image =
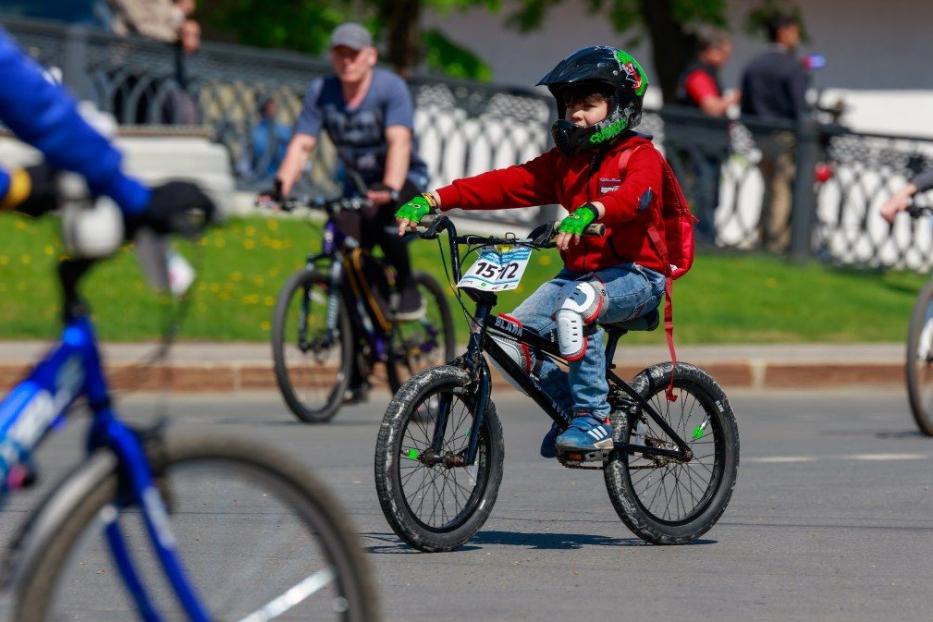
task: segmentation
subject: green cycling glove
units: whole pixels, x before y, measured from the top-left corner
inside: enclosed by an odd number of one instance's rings
[[[436,202],[431,194],[427,193],[422,193],[402,205],[398,210],[395,215],[396,220],[407,220],[413,223],[417,224],[428,214],[436,209]]]
[[[582,236],[586,228],[597,219],[598,213],[595,207],[588,203],[579,207],[571,214],[566,218],[561,221],[558,230],[559,233],[568,233],[577,236]]]

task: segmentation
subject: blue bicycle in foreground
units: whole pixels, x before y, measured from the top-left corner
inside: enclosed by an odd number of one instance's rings
[[[78,293],[79,282],[93,265],[93,259],[71,259],[59,264],[58,275],[64,296],[62,339],[0,403],[0,497],[35,481],[34,452],[52,429],[62,426],[81,397],[92,415],[87,438],[87,457],[54,487],[18,532],[2,565],[4,585],[12,594],[10,617],[15,620],[126,620],[135,616],[145,620],[212,620],[333,619],[358,621],[378,619],[378,606],[367,565],[346,517],[330,493],[298,463],[248,438],[171,434],[162,424],[143,430],[120,421],[108,388],[92,323]]]

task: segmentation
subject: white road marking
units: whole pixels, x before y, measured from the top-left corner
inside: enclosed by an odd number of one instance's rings
[[[929,459],[930,455],[918,453],[866,453],[862,454],[828,455],[815,455],[809,456],[805,455],[767,456],[745,458],[743,462],[767,464],[796,463],[803,463],[821,460],[877,461],[897,461]]]

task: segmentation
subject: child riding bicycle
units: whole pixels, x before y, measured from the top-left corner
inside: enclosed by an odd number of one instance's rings
[[[662,210],[665,184],[677,183],[662,155],[653,147],[650,137],[632,131],[639,123],[648,78],[636,59],[624,51],[608,46],[593,46],[573,52],[537,83],[548,87],[557,101],[558,119],[551,128],[556,147],[526,163],[466,178],[410,200],[396,212],[400,235],[417,224],[428,213],[436,210],[513,208],[558,203],[572,213],[559,224],[556,241],[565,267],[505,318],[544,335],[556,330],[560,352],[570,365],[566,374],[550,359],[517,361],[530,373],[534,372],[542,389],[573,418],[571,425],[560,435],[555,424],[545,437],[540,450],[543,457],[554,457],[559,452],[590,452],[613,447],[602,335],[594,324],[618,322],[648,314],[659,305],[670,270],[664,245],[664,221]],[[596,220],[607,226],[603,237],[582,237],[585,228]]]

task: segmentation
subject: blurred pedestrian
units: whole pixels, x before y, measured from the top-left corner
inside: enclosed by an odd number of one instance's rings
[[[751,60],[744,72],[742,79],[741,112],[749,117],[748,125],[755,135],[761,154],[760,168],[765,186],[759,229],[764,246],[772,252],[784,252],[789,245],[793,179],[795,170],[793,152],[796,141],[791,125],[798,122],[811,112],[805,98],[810,76],[795,54],[801,37],[800,25],[795,14],[777,12],[768,20],[767,27],[771,47]]]
[[[261,97],[258,108],[259,119],[251,132],[251,146],[245,173],[255,180],[271,180],[278,170],[284,158],[291,136],[291,129],[278,120],[278,104],[272,96]]]
[[[674,141],[682,142],[675,157],[678,162],[686,193],[692,203],[697,222],[698,241],[713,244],[715,240],[715,212],[719,204],[721,171],[724,162],[728,159],[731,149],[727,123],[713,121],[709,117],[723,119],[730,108],[739,102],[740,95],[738,90],[724,91],[719,73],[731,57],[732,43],[728,33],[717,29],[705,29],[696,33],[697,56],[678,78],[677,104],[697,112],[682,117],[667,115],[665,127],[675,134]]]
[[[188,125],[198,124],[200,117],[196,101],[192,93],[194,84],[190,78],[190,60],[199,52],[201,45],[201,31],[199,23],[192,19],[187,19],[180,25],[178,39],[175,45],[175,61],[174,82],[168,86],[168,91],[162,110],[162,122],[167,124]]]
[[[110,28],[113,33],[119,36],[137,35],[163,42],[172,43],[178,39],[178,30],[184,18],[183,13],[172,0],[108,0],[111,15]]]

